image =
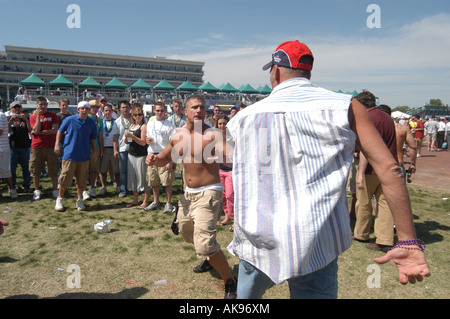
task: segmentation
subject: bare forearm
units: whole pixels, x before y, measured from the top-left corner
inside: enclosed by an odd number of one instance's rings
[[[403,176],[400,171],[398,165],[394,165],[383,174],[377,174],[380,179],[384,195],[389,206],[396,226],[397,235],[399,240],[404,240],[416,238],[416,236],[413,221],[412,209],[408,192]]]

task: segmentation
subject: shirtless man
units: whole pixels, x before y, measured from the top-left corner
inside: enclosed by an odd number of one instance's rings
[[[416,159],[417,153],[416,144],[414,138],[407,125],[402,125],[398,123],[395,123],[396,135],[397,148],[397,152],[398,162],[405,178],[406,178],[406,171],[404,166],[403,155],[403,146],[406,141],[409,151],[409,155],[411,159],[411,162],[409,167],[409,171],[415,172],[416,168]]]
[[[404,165],[404,160],[403,162],[404,154],[403,148],[405,141],[409,149],[409,155],[411,159],[411,162],[409,167],[409,171],[414,172],[416,169],[416,163],[417,149],[416,142],[412,134],[407,125],[403,125],[395,121],[396,140],[397,150],[397,156],[398,162],[403,174],[405,179],[407,174]],[[391,111],[390,107],[384,105],[380,105],[379,108],[384,111],[390,115]]]
[[[222,143],[215,143],[220,141],[208,125],[204,121],[206,111],[204,98],[195,94],[187,99],[185,105],[186,125],[172,136],[168,146],[158,154],[148,154],[145,164],[162,167],[171,162],[181,158],[184,166],[186,186],[185,193],[180,199],[180,207],[177,218],[179,230],[186,242],[193,243],[198,257],[207,258],[210,264],[221,276],[225,284],[225,299],[235,299],[237,285],[236,280],[232,274],[227,260],[216,239],[216,224],[220,216],[223,204],[222,199],[224,189],[219,177],[219,163],[207,156],[208,151],[214,156],[214,149]]]

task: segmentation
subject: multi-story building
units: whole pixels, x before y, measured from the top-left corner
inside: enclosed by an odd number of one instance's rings
[[[105,94],[113,103],[133,96],[128,88],[140,79],[153,87],[164,79],[176,88],[184,82],[188,81],[197,87],[203,83],[203,62],[168,59],[161,57],[142,57],[123,55],[37,48],[13,46],[5,46],[5,51],[0,51],[0,96],[5,101],[12,101],[18,93],[31,99],[40,94],[44,95],[51,101],[58,101],[62,96],[69,99],[71,104],[76,104],[78,100],[88,97],[93,97]],[[21,86],[19,83],[31,75],[34,74],[46,83],[42,86]],[[55,87],[47,85],[60,75],[73,83],[73,87]],[[90,87],[81,89],[77,86],[89,77],[93,77],[101,86],[101,88]],[[113,88],[108,90],[105,85],[115,78],[124,84],[128,89]],[[142,88],[139,97],[150,102],[154,97],[151,93]]]

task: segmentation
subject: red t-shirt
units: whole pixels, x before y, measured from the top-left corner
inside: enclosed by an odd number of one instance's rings
[[[32,141],[31,146],[33,149],[42,148],[52,148],[53,150],[56,140],[56,133],[51,135],[32,135]],[[41,130],[47,130],[52,129],[54,124],[60,124],[57,115],[52,112],[48,111],[44,114],[40,115]],[[30,118],[30,124],[32,128],[35,125],[36,121],[36,114],[33,114]]]
[[[415,136],[417,138],[423,138],[424,136],[424,126],[422,121],[418,119],[416,127]],[[423,129],[419,131],[418,129]]]

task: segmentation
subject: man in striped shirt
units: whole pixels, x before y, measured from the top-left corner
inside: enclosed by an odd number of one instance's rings
[[[235,190],[235,228],[233,241],[228,248],[230,252],[240,258],[237,298],[241,299],[250,298],[260,298],[271,285],[288,281],[292,298],[337,298],[337,256],[351,246],[352,240],[345,187],[356,141],[377,171],[396,223],[399,240],[415,239],[415,232],[413,227],[411,208],[405,185],[398,170],[398,166],[372,124],[364,107],[349,95],[335,93],[313,85],[309,79],[315,57],[306,45],[297,41],[289,41],[280,45],[272,56],[272,61],[262,68],[270,71],[270,80],[274,91],[267,98],[240,111],[227,125],[235,143],[233,162],[233,178]],[[381,263],[392,261],[398,265],[401,283],[414,282],[430,274],[422,251],[397,248],[374,261]]]

